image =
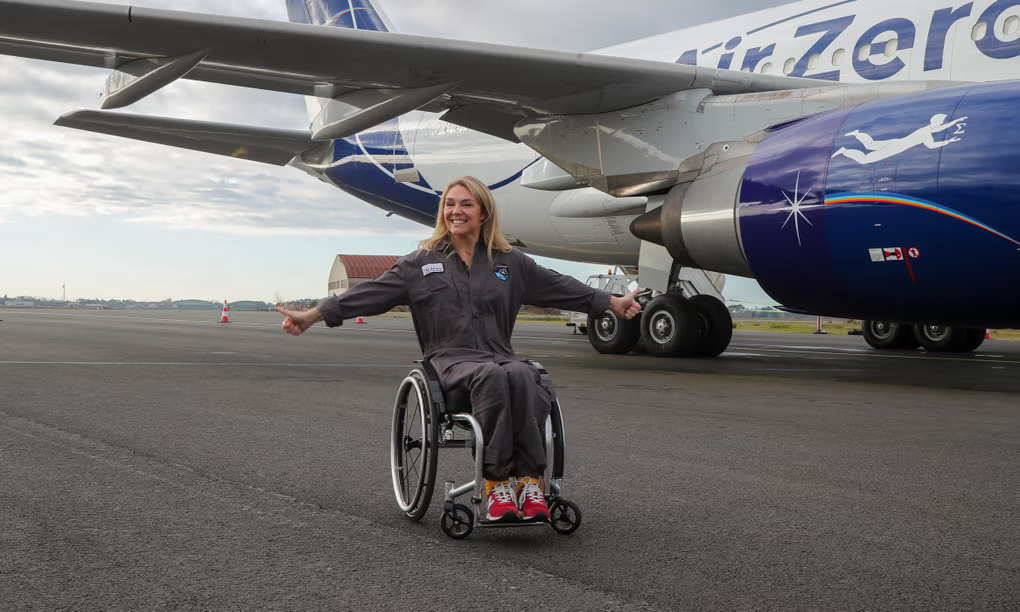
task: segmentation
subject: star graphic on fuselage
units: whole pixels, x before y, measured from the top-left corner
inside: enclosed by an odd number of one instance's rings
[[[804,206],[803,203],[810,195],[812,189],[808,189],[802,196],[799,193],[800,172],[798,172],[794,194],[792,200],[789,194],[788,195],[784,189],[783,194],[791,209],[782,227],[785,228],[792,217],[794,221],[799,246],[802,246],[801,237],[799,229],[799,218],[803,218],[808,225],[814,226],[804,214],[804,210],[819,207],[815,205]]]

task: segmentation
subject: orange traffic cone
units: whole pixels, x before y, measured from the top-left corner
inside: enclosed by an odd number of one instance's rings
[[[225,299],[220,323],[229,323],[229,313],[228,315],[229,309]]]
[[[361,324],[365,324],[366,322],[364,318],[364,317],[359,316],[356,320],[356,323]]]
[[[990,329],[985,328],[987,329],[986,330],[985,339],[991,339],[990,333]]]

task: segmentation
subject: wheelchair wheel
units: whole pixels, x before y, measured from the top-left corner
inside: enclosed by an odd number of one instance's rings
[[[467,507],[460,504],[447,504],[441,519],[441,525],[442,529],[446,535],[453,539],[462,539],[467,537],[473,530],[473,512]]]
[[[578,506],[572,502],[561,498],[555,500],[550,506],[550,513],[551,515],[550,526],[557,532],[564,535],[573,533],[580,527],[582,519],[582,514]]]
[[[395,401],[391,435],[391,469],[395,496],[398,506],[407,516],[416,521],[421,519],[428,509],[434,489],[438,448],[438,416],[435,408],[429,397],[427,383],[421,371],[415,369],[402,382]]]

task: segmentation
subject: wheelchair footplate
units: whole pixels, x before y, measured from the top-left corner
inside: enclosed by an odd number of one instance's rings
[[[574,532],[580,527],[582,518],[581,511],[575,503],[559,496],[560,485],[558,481],[550,483],[546,496],[551,518],[532,519],[504,518],[494,521],[484,520],[483,499],[474,488],[473,482],[457,487],[450,481],[446,481],[446,493],[441,520],[441,526],[446,535],[454,539],[464,539],[476,528],[528,528],[549,526],[558,533],[566,535]],[[472,492],[471,506],[455,502],[456,497]]]

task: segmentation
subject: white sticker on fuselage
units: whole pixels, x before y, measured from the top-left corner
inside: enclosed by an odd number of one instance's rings
[[[440,263],[436,263],[432,264],[428,264],[423,266],[422,267],[423,278],[433,273],[441,273],[445,271],[444,264]]]

